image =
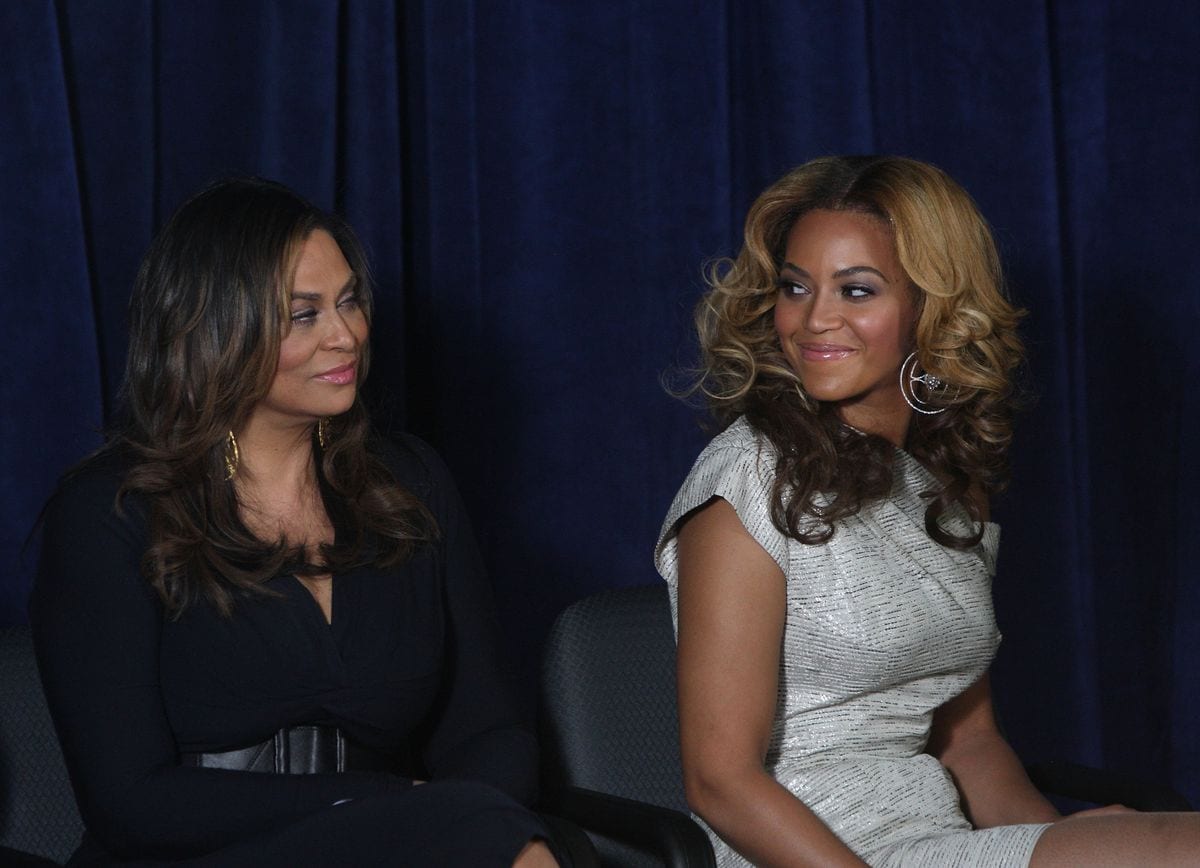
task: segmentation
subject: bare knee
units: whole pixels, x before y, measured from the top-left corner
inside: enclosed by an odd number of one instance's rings
[[[1200,813],[1190,812],[1186,813],[1163,813],[1143,815],[1154,818],[1159,825],[1156,835],[1161,844],[1164,860],[1163,864],[1172,865],[1189,865],[1194,866],[1200,863]]]
[[[1031,868],[1053,868],[1086,864],[1097,868],[1150,865],[1163,866],[1195,866],[1200,848],[1200,813],[1129,813],[1103,816],[1068,817],[1046,830],[1036,846],[1030,864]]]

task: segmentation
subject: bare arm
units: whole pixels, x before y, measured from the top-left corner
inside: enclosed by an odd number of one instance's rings
[[[716,497],[685,520],[679,532],[679,634],[678,679],[682,759],[686,794],[690,807],[741,854],[759,866],[864,866],[818,817],[765,771],[764,762],[777,702],[777,681],[786,605],[784,576],[777,564],[747,532],[730,503]]]
[[[1019,760],[999,731],[995,721],[989,678],[986,674],[962,694],[944,705],[935,713],[928,751],[940,760],[950,773],[962,796],[965,812],[973,824],[979,828],[1022,823],[1054,822],[1060,818],[1059,813],[1032,784]]]

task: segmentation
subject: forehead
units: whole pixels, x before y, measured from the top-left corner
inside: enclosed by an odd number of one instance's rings
[[[793,224],[786,238],[785,259],[792,264],[811,271],[810,266],[832,271],[860,265],[869,265],[890,276],[901,273],[892,230],[886,222],[873,215],[857,211],[838,211],[819,209],[805,213]]]
[[[340,289],[352,275],[351,269],[340,247],[331,235],[323,229],[316,229],[298,243],[296,250],[292,280],[294,291],[318,291],[322,289]]]

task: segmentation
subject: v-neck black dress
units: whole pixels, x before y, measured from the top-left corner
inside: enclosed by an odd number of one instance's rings
[[[526,840],[546,834],[535,816],[523,807],[535,797],[536,741],[515,706],[499,657],[490,592],[462,505],[444,465],[425,443],[406,437],[388,457],[398,481],[425,503],[436,519],[440,536],[394,571],[364,567],[333,577],[332,623],[294,576],[279,576],[268,583],[280,596],[240,600],[230,619],[201,602],[169,620],[138,566],[147,546],[145,508],[136,498],[125,498],[122,516],[113,507],[125,466],[112,457],[97,459],[65,481],[47,509],[42,557],[31,603],[34,638],[43,682],[88,834],[71,864],[120,864],[134,860],[170,861],[197,858],[212,865],[509,865]],[[180,767],[179,753],[229,750],[263,741],[281,727],[309,723],[335,724],[368,747],[412,755],[410,773],[428,784],[385,773],[282,775]]]

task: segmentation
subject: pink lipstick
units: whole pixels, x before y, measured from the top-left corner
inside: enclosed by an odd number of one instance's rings
[[[856,351],[852,348],[839,345],[823,344],[800,344],[801,357],[806,361],[832,361],[844,359]]]
[[[354,362],[332,368],[316,376],[315,378],[335,385],[346,385],[354,383],[356,378],[356,367]]]

